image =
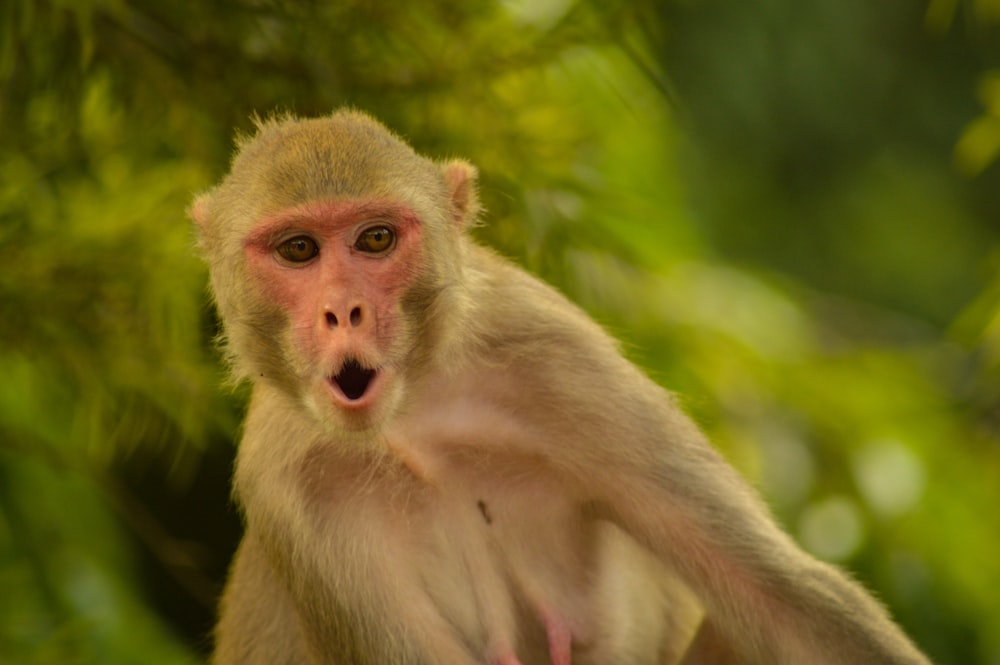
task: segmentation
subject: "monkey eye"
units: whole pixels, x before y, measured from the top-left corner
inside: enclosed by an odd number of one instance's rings
[[[354,247],[359,251],[372,254],[380,254],[389,251],[395,245],[395,233],[393,229],[385,225],[380,225],[367,228],[360,235],[355,243]]]
[[[281,243],[276,249],[277,253],[284,259],[293,263],[303,263],[308,261],[317,256],[319,252],[319,248],[315,240],[308,236],[296,236]]]

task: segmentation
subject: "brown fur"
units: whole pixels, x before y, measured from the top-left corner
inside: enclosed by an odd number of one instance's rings
[[[572,664],[756,663],[762,665],[927,664],[880,606],[844,574],[803,554],[774,524],[760,500],[708,444],[666,393],[620,356],[617,345],[581,311],[552,289],[477,244],[464,232],[478,214],[474,168],[460,161],[441,166],[421,157],[366,115],[345,110],[318,120],[264,120],[254,137],[242,140],[229,177],[192,206],[236,377],[253,381],[253,395],[238,456],[234,491],[248,526],[223,599],[214,661],[220,665],[294,663],[365,665],[545,663],[572,650]],[[310,202],[393,201],[414,212],[420,223],[419,269],[406,273],[406,293],[389,303],[374,295],[380,317],[399,325],[394,340],[361,340],[386,368],[383,402],[371,406],[375,415],[358,427],[333,405],[308,400],[302,372],[320,357],[296,341],[311,321],[297,319],[297,302],[270,302],[246,256],[245,240],[260,221]],[[325,285],[302,280],[302,296]],[[710,618],[695,638],[702,613]],[[337,345],[319,333],[317,344]]]

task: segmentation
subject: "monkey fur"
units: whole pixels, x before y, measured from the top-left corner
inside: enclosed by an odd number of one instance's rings
[[[467,231],[479,216],[475,169],[465,161],[431,162],[366,114],[344,109],[319,119],[283,117],[259,121],[255,135],[241,139],[230,172],[217,187],[196,198],[191,210],[224,329],[224,346],[235,380],[252,382],[252,393],[236,463],[233,493],[247,524],[221,604],[213,663],[220,665],[641,665],[750,663],[760,665],[925,665],[929,663],[893,623],[882,607],[844,573],[805,554],[777,527],[760,499],[713,449],[667,393],[627,361],[609,335],[558,292],[472,240]]]

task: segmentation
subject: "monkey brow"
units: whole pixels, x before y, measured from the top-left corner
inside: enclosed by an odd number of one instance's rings
[[[384,219],[404,224],[419,224],[419,219],[412,209],[405,205],[395,201],[384,201],[368,199],[339,199],[314,201],[283,209],[264,217],[256,224],[244,242],[245,246],[270,247],[284,233],[298,228],[304,231],[317,230],[337,230],[367,219]]]

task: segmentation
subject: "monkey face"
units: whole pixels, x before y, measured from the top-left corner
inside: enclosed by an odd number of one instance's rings
[[[408,289],[419,278],[422,226],[415,213],[403,204],[366,199],[311,202],[274,213],[254,225],[243,244],[252,287],[268,306],[278,308],[284,321],[284,356],[295,383],[305,392],[302,396],[318,410],[319,415],[349,425],[352,430],[378,421],[392,383],[400,380],[394,369],[405,350],[408,327],[401,304]]]

